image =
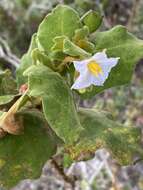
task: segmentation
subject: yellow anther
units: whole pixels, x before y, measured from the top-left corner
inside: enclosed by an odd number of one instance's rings
[[[103,74],[103,73],[102,69],[100,65],[94,61],[90,61],[87,66],[88,66],[89,71],[97,77],[100,75],[98,74]]]

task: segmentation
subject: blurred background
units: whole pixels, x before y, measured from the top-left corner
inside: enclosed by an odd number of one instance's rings
[[[104,17],[103,23],[100,30],[106,30],[118,24],[121,24],[126,26],[130,32],[134,33],[139,38],[143,39],[143,0],[0,0],[0,69],[10,68],[13,72],[14,71],[22,55],[27,51],[30,41],[32,34],[36,31],[39,24],[46,14],[52,10],[57,4],[61,3],[67,4],[74,8],[82,15],[89,10],[92,9],[96,10],[101,13]],[[143,60],[140,60],[136,67],[134,75],[132,81],[130,85],[118,87],[119,88],[110,89],[94,98],[92,100],[80,101],[79,99],[79,104],[86,107],[92,107],[100,109],[103,109],[112,113],[114,119],[119,121],[128,126],[130,125],[138,127],[143,128],[143,65]]]

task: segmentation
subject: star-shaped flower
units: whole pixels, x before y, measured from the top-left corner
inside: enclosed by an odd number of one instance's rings
[[[80,61],[76,61],[72,62],[74,63],[75,70],[80,74],[78,78],[76,79],[74,84],[72,85],[71,89],[82,89],[88,87],[92,85],[99,86],[103,86],[103,85],[109,74],[112,68],[116,66],[118,62],[119,58],[120,57],[114,58],[112,57],[108,58],[106,53],[104,50],[103,52],[99,52],[94,55],[90,58],[85,60]]]

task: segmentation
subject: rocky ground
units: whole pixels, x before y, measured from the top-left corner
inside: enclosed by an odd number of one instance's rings
[[[66,168],[64,172],[59,169],[55,163],[51,160],[46,163],[44,167],[40,178],[35,180],[26,179],[21,182],[15,187],[11,190],[143,190],[143,163],[139,162],[131,166],[122,167],[117,164],[110,156],[109,152],[103,149],[101,149],[96,152],[94,157],[91,160],[74,163],[67,169]]]

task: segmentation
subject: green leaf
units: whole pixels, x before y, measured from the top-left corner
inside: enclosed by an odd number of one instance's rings
[[[63,52],[59,51],[52,51],[52,53],[50,53],[50,59],[53,61],[59,61],[60,63],[64,60],[66,56]],[[58,63],[57,65],[59,65]]]
[[[74,43],[67,39],[65,39],[64,42],[63,52],[71,56],[79,57],[83,59],[83,58],[87,58],[91,56],[91,54],[82,49],[74,44]]]
[[[7,95],[16,94],[17,92],[17,87],[16,82],[13,77],[10,71],[8,70],[4,70],[6,71],[0,72],[0,96],[3,95]]]
[[[103,49],[107,49],[107,53],[108,57],[120,57],[119,64],[118,62],[117,66],[112,69],[107,80],[105,81],[104,86],[100,87],[98,87],[94,86],[91,91],[87,91],[86,93],[81,95],[85,98],[89,98],[101,92],[106,89],[129,83],[132,77],[132,75],[134,71],[135,66],[140,59],[143,58],[143,41],[138,39],[128,32],[125,27],[121,26],[117,26],[112,29],[108,31],[102,32],[97,33],[95,42],[96,46],[96,52],[99,52],[105,50]]]
[[[68,39],[66,36],[58,36],[58,37],[54,38],[54,45],[52,46],[52,50],[56,52],[63,52],[65,55],[74,56],[74,57],[86,58],[92,55],[89,53],[91,51],[91,48],[93,51],[94,45],[85,38],[85,39],[80,39],[80,38],[78,38],[78,35],[75,35],[75,38],[74,38],[75,43],[74,43]],[[88,51],[89,50],[89,52],[86,52],[86,50]],[[83,49],[86,49],[86,50]],[[81,36],[82,37],[82,35]],[[80,31],[79,31],[80,32]],[[83,32],[84,32],[84,31]],[[81,46],[81,47],[80,46]]]
[[[63,5],[59,5],[54,9],[53,9],[52,13],[48,14],[40,25],[37,34],[38,36],[39,46],[40,44],[39,48],[43,48],[46,51],[50,52],[53,45],[54,44],[53,39],[58,36],[62,36],[63,35],[69,37],[70,40],[74,35],[75,30],[81,27],[82,23],[81,25],[80,19],[77,13],[70,7]]]
[[[54,44],[51,49],[53,51],[63,51],[64,40],[69,38],[65,37],[67,36],[58,36],[53,39]]]
[[[83,16],[81,19],[84,24],[89,28],[90,33],[94,32],[98,29],[102,22],[102,18],[103,18],[99,13],[92,10],[89,11],[84,15]]]
[[[0,109],[8,109],[6,110],[10,109],[10,108],[20,96],[19,94],[17,95],[8,95],[0,96]]]
[[[50,126],[56,133],[64,142],[73,143],[71,142],[76,141],[82,128],[79,121],[71,92],[71,91],[66,83],[62,77],[57,73],[52,71],[47,67],[43,65],[36,65],[38,66],[32,65],[24,74],[29,77],[29,95],[37,97],[37,96],[42,98],[43,109],[46,119]]]
[[[89,39],[81,39],[83,40],[79,40],[76,44],[77,45],[81,48],[88,52],[89,53],[94,53],[95,49],[95,45],[89,41],[87,40]]]
[[[30,66],[31,66],[33,62],[32,59],[31,53],[33,49],[37,48],[37,41],[36,43],[37,38],[37,34],[33,34],[31,41],[31,42],[28,52],[26,54],[25,53],[21,59],[20,67],[17,69],[16,74],[17,82],[19,86],[26,83],[27,81],[27,77],[25,77],[23,76],[23,72]]]
[[[15,185],[21,180],[29,178],[36,178],[40,176],[41,170],[44,164],[56,151],[56,140],[54,136],[54,138],[48,134],[47,133],[48,129],[47,125],[43,119],[39,116],[39,112],[37,115],[33,112],[29,113],[21,113],[20,116],[23,117],[25,130],[24,129],[24,134],[17,136],[12,135],[8,135],[1,139],[0,140],[0,187],[3,188],[1,187],[9,188],[14,186]]]
[[[61,64],[61,61],[63,61],[67,55],[63,52],[63,48],[64,42],[65,39],[69,39],[65,36],[58,36],[54,38],[53,41],[54,43],[51,49],[52,52],[50,53],[50,57],[52,61],[60,61]]]
[[[54,69],[54,67],[51,61],[49,56],[44,53],[46,52],[42,52],[37,48],[35,48],[31,53],[32,58],[34,63],[36,63],[34,64],[38,63],[36,64],[41,63],[46,66],[52,69],[53,71]]]
[[[73,38],[73,42],[78,46],[86,51],[90,53],[93,53],[95,49],[95,45],[89,41],[88,36],[89,38],[89,30],[87,26],[85,26],[81,28],[76,30],[75,33],[74,37]]]
[[[140,129],[131,127],[126,127],[122,125],[117,123],[110,119],[106,117],[106,115],[96,110],[97,111],[86,109],[80,109],[79,114],[79,118],[80,116],[81,123],[85,130],[81,133],[79,142],[78,142],[72,146],[67,146],[67,150],[71,155],[74,159],[86,158],[86,155],[93,153],[98,149],[101,148],[105,148],[112,153],[113,156],[119,163],[124,164],[128,164],[132,162],[132,159],[136,152],[137,153],[143,158],[143,151],[141,147],[140,146],[140,140],[141,134]]]
[[[14,96],[15,95],[7,95],[3,96],[0,96],[0,105],[9,103],[9,102],[13,100]]]
[[[85,39],[89,34],[89,30],[87,26],[83,26],[82,28],[75,30],[75,34],[73,38],[73,41],[78,41],[82,39]]]

